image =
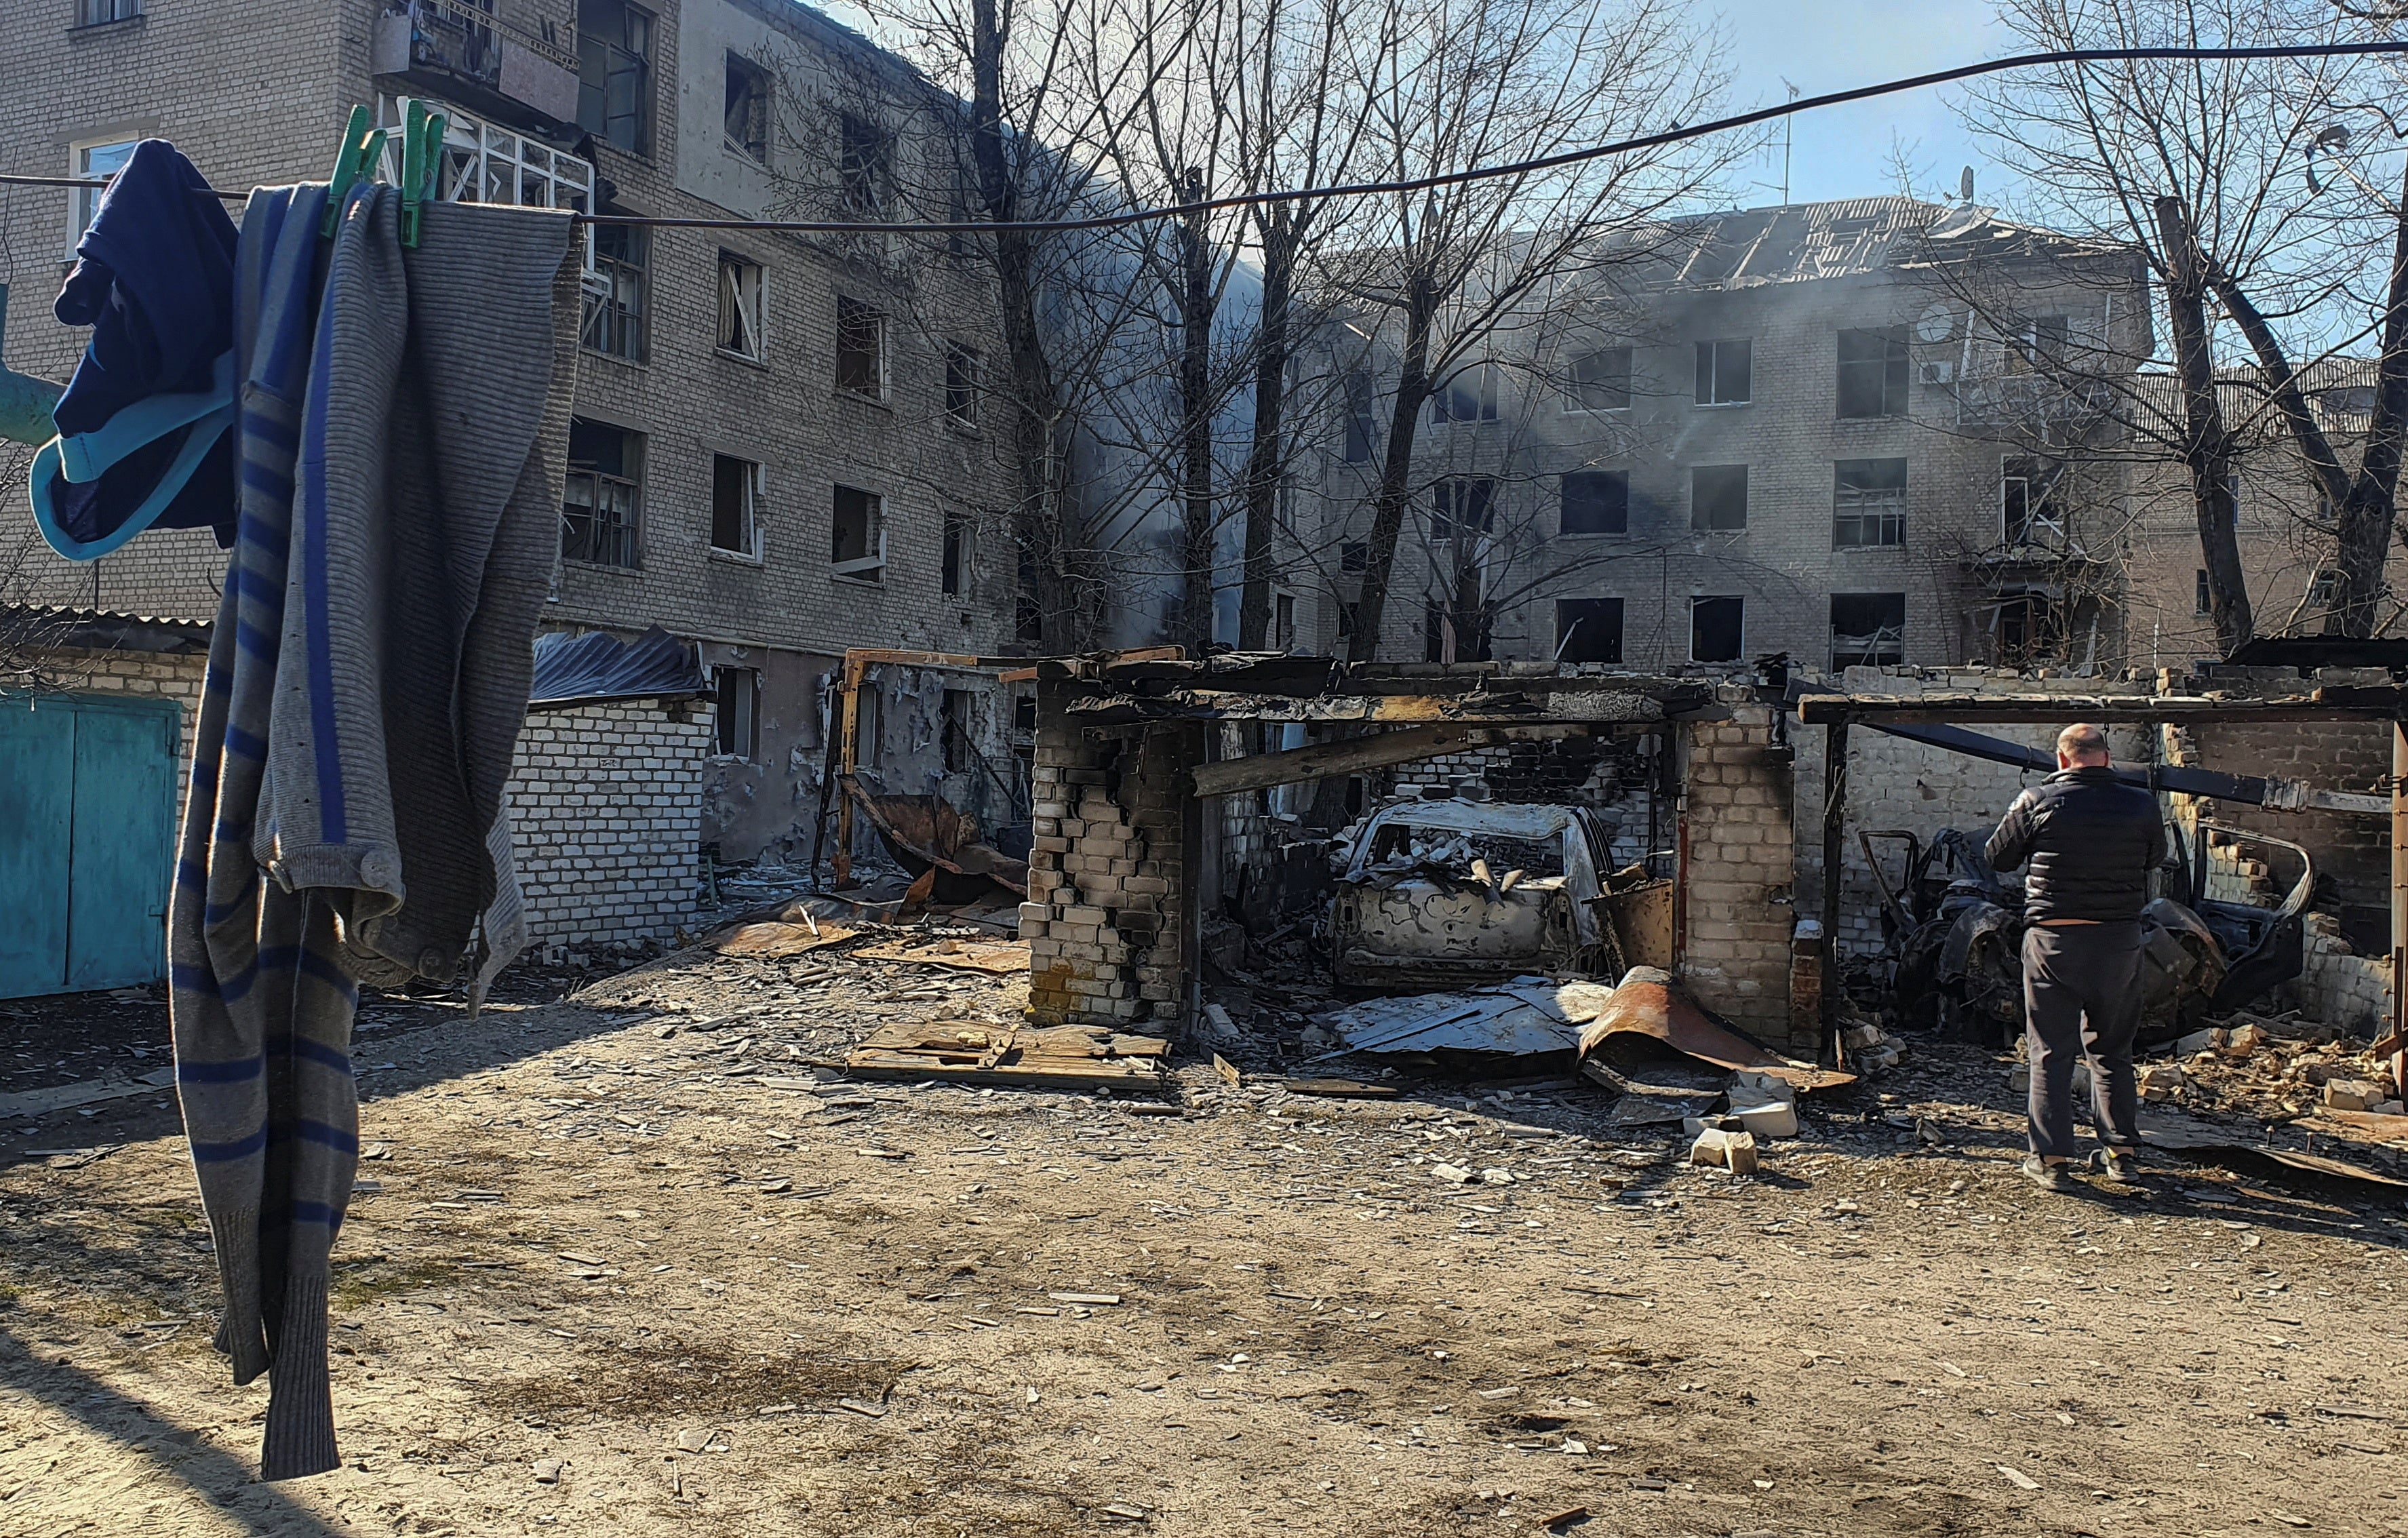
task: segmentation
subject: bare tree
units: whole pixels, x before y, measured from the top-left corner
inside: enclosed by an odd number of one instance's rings
[[[2155,442],[2186,467],[2218,638],[2229,651],[2256,629],[2234,524],[2233,460],[2257,422],[2230,419],[2227,355],[2250,359],[2263,409],[2284,426],[2322,495],[2341,577],[2333,628],[2364,636],[2375,622],[2408,409],[2408,222],[2358,174],[2368,155],[2353,149],[2348,122],[2376,109],[2358,106],[2383,77],[2364,61],[2329,57],[2272,60],[2084,62],[2014,73],[1969,94],[1963,114],[2021,174],[2033,212],[2052,227],[2128,246],[2142,254],[2152,276],[2177,389],[2168,394],[2126,368],[2090,368],[2071,354],[2050,362],[2058,372],[2123,381],[2131,451]],[[2006,0],[2000,12],[2013,32],[2036,50],[2346,41],[2362,23],[2323,0]],[[2355,476],[2346,473],[2301,389],[2303,377],[2373,335],[2381,338],[2380,383]]]
[[[1393,335],[1396,375],[1349,656],[1361,661],[1378,654],[1400,535],[1414,491],[1417,430],[1435,395],[1453,390],[1505,336],[1532,323],[1524,303],[1559,274],[1643,254],[1605,241],[1610,230],[1642,227],[1698,194],[1743,146],[1728,143],[1680,151],[1650,151],[1366,198],[1346,213],[1343,234],[1318,266],[1331,292],[1380,317],[1380,331]],[[1665,0],[1600,7],[1575,0],[1387,0],[1354,24],[1348,66],[1369,105],[1357,163],[1362,173],[1403,183],[1469,167],[1517,163],[1697,118],[1724,84],[1709,46]],[[1468,632],[1480,623],[1463,593],[1458,626]]]

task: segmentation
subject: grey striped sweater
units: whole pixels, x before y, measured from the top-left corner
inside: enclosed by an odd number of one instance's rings
[[[292,1478],[337,1466],[325,1346],[329,1257],[354,1175],[358,1112],[348,1047],[358,983],[453,978],[472,961],[478,987],[516,951],[523,936],[500,800],[529,686],[532,632],[552,568],[574,352],[576,277],[565,215],[445,204],[428,208],[422,249],[403,252],[391,188],[354,189],[331,248],[319,236],[324,187],[255,191],[243,220],[236,293],[240,515],[206,675],[169,921],[170,1000],[180,1102],[226,1298],[218,1341],[239,1384],[270,1375],[262,1477]]]

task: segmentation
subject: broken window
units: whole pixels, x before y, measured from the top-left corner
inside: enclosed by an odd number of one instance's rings
[[[2067,521],[2062,504],[2063,467],[2038,459],[2016,457],[2003,461],[2001,486],[2002,540],[2010,547],[2029,545],[2045,537],[2061,542],[2067,535]]]
[[[1623,599],[1616,597],[1555,600],[1555,660],[1559,663],[1619,664],[1622,660]]]
[[[564,491],[562,553],[566,560],[628,568],[638,567],[638,539],[643,440],[640,435],[599,423],[572,418]]]
[[[1904,544],[1908,464],[1907,459],[1840,460],[1835,465],[1834,545],[1835,549],[1900,547]]]
[[[1360,601],[1340,601],[1337,607],[1337,635],[1341,640],[1349,639],[1354,635],[1360,623]]]
[[[838,169],[841,197],[845,208],[856,213],[873,213],[883,208],[889,181],[887,136],[882,126],[868,118],[848,113],[839,115],[839,142]]]
[[[2011,374],[2031,374],[2061,369],[2066,363],[2071,323],[2066,315],[2035,317],[2015,329],[2009,338],[2006,350],[2006,371]]]
[[[973,728],[975,696],[968,690],[948,688],[943,691],[940,706],[940,733],[943,740],[943,761],[947,772],[966,772],[976,767],[975,743],[971,734]]]
[[[1283,652],[1292,651],[1296,644],[1296,599],[1294,594],[1275,594],[1271,642],[1274,649]]]
[[[832,526],[831,574],[870,583],[882,582],[885,557],[885,538],[882,526],[882,498],[874,494],[855,488],[839,485],[834,488]]]
[[[1698,531],[1741,531],[1747,527],[1748,466],[1696,466],[1692,471],[1692,529]]]
[[[579,0],[577,24],[580,53],[579,126],[621,149],[643,156],[651,152],[652,16],[623,0]]]
[[[1425,661],[1447,664],[1491,660],[1492,607],[1477,602],[1477,573],[1469,578],[1469,604],[1462,607],[1435,598],[1425,601]]]
[[[2203,615],[2212,612],[2212,597],[2209,572],[2204,568],[2198,568],[2195,573],[2195,612]]]
[[[1902,416],[1908,412],[1908,350],[1905,325],[1878,328],[1844,329],[1838,332],[1838,416],[1845,420]]]
[[[2340,596],[2340,573],[2333,570],[2321,570],[2316,573],[2312,581],[2306,604],[2307,617],[2319,623],[2320,629],[2329,634],[2334,633],[2340,617],[2337,611]]]
[[[595,280],[584,290],[581,343],[587,350],[631,361],[642,361],[645,355],[648,231],[639,226],[605,224],[591,226]]]
[[[1600,350],[1573,359],[1570,367],[1570,389],[1566,410],[1580,411],[1604,411],[1628,409],[1631,396],[1631,349],[1626,346]]]
[[[1483,537],[1492,531],[1496,481],[1488,477],[1444,477],[1434,484],[1431,538],[1440,541]]]
[[[1361,576],[1368,573],[1369,562],[1369,545],[1363,541],[1346,541],[1341,543],[1340,553],[1340,570],[1342,575]]]
[[[725,80],[724,103],[724,123],[726,147],[766,165],[769,162],[768,135],[771,85],[767,72],[732,50],[725,55]]]
[[[882,400],[885,394],[885,360],[886,315],[877,308],[841,295],[838,299],[836,350],[836,384],[838,389]]]
[[[1696,370],[1694,398],[1697,405],[1745,404],[1752,399],[1752,340],[1742,338],[1700,341],[1695,347]]]
[[[1904,663],[1905,594],[1835,594],[1830,597],[1831,668],[1835,671],[1850,666],[1891,666]]]
[[[968,514],[948,509],[943,515],[940,557],[940,595],[948,597],[960,597],[965,593],[969,553],[970,525]]]
[[[1994,614],[1993,628],[1997,642],[1998,661],[2003,665],[2020,666],[2050,658],[2062,645],[2066,630],[2064,606],[2057,598],[2044,592],[2028,591],[2003,595]]]
[[[1620,535],[1627,532],[1628,476],[1625,471],[1585,471],[1566,473],[1560,481],[1559,533],[1565,535]]]
[[[141,0],[77,0],[75,25],[82,27],[104,25],[114,22],[128,21],[143,14]]]
[[[1342,457],[1346,464],[1362,464],[1370,461],[1378,439],[1374,391],[1369,372],[1359,368],[1347,371],[1343,381],[1344,408]]]
[[[758,362],[764,355],[764,289],[762,266],[724,249],[719,255],[719,301],[718,349]]]
[[[1016,551],[1014,635],[1016,640],[1025,642],[1042,642],[1044,609],[1039,595],[1039,568],[1036,553],[1025,543],[1020,543]]]
[[[1690,659],[1698,662],[1730,662],[1740,660],[1742,654],[1744,598],[1737,596],[1695,597],[1690,600],[1691,615]]]
[[[751,761],[758,757],[757,711],[760,675],[756,668],[721,667],[715,668],[717,752],[720,755]]]
[[[712,549],[757,560],[761,554],[756,510],[763,467],[756,463],[725,455],[713,455]]]
[[[1431,396],[1430,420],[1434,424],[1496,421],[1498,417],[1501,372],[1494,363],[1481,363],[1461,368],[1440,384]]]
[[[978,421],[979,380],[979,352],[959,342],[948,342],[945,347],[943,405],[946,416],[955,424],[974,427]]]

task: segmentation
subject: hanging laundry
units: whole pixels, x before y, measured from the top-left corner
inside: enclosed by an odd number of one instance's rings
[[[53,310],[61,323],[94,327],[87,351],[52,413],[59,436],[37,453],[30,476],[31,501],[38,526],[52,549],[71,559],[89,560],[114,550],[150,527],[213,527],[221,547],[232,543],[235,510],[232,439],[234,372],[232,303],[237,232],[199,170],[167,140],[140,141],[101,198]]]
[[[169,922],[170,1006],[184,1119],[226,1295],[218,1344],[239,1383],[270,1376],[262,1474],[272,1481],[337,1467],[325,1349],[327,1267],[355,1171],[357,1115],[349,1044],[358,984],[469,977],[476,995],[524,941],[502,794],[529,692],[533,634],[555,555],[579,301],[566,214],[453,203],[426,207],[420,248],[402,248],[397,192],[364,184],[346,194],[330,252],[320,232],[327,188],[260,189],[245,212],[234,293],[240,376],[240,517],[208,666]]]

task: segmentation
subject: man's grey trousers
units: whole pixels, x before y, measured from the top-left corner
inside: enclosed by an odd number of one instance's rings
[[[2028,1134],[2030,1151],[2049,1159],[2075,1157],[2071,1092],[2072,1070],[2086,1053],[2091,1057],[2092,1120],[2103,1143],[2115,1147],[2136,1147],[2138,1098],[2133,1053],[2141,1005],[2142,927],[2137,920],[2059,927],[2032,926],[2025,934],[2023,952],[2029,1071]]]

